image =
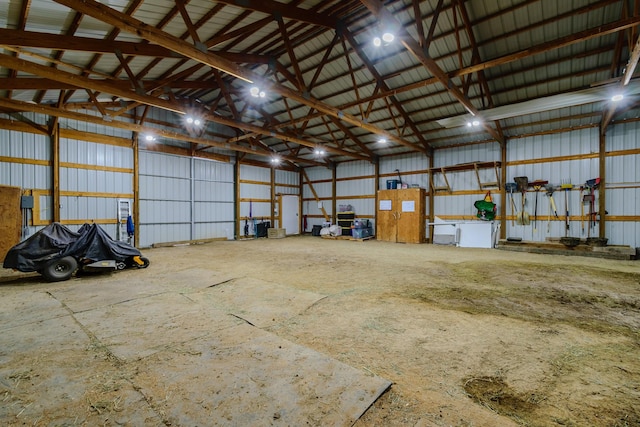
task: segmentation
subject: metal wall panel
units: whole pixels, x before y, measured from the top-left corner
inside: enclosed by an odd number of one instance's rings
[[[140,151],[140,158],[140,246],[148,246],[157,243],[215,238],[233,238],[234,210],[234,178],[232,165],[201,159],[197,159],[152,152]]]
[[[248,165],[241,164],[240,167],[241,167],[240,174],[241,180],[246,180],[266,182],[271,182],[271,172],[270,168],[263,167],[259,167]]]
[[[494,143],[480,144],[468,146],[437,150],[434,155],[434,167],[440,168],[465,163],[496,161],[500,161],[501,157],[500,147],[499,143],[495,142]],[[511,144],[513,142],[509,141],[509,149]]]
[[[270,219],[272,210],[271,193],[271,168],[240,164],[240,178],[241,182],[239,186],[240,199],[238,217],[249,217],[267,220]],[[252,225],[249,228],[249,234],[253,235],[254,231]],[[241,181],[254,181],[250,183]],[[270,224],[274,227],[278,224]],[[241,228],[241,234],[243,234],[242,227]],[[287,187],[281,187],[283,190]],[[241,224],[244,225],[244,220]]]
[[[640,146],[640,124],[634,122],[618,124],[610,127],[606,135],[606,149],[610,154],[606,159],[605,167],[607,175],[605,183],[606,187],[606,209],[609,216],[637,218],[640,214],[640,154],[636,154]],[[623,220],[607,221],[605,236],[609,239],[609,243],[628,245],[635,248],[640,247],[640,222],[631,219],[627,221]],[[622,150],[630,150],[622,155],[614,155]],[[598,190],[595,197],[599,196]]]
[[[336,170],[336,175],[337,179],[355,177],[373,175],[375,171],[374,166],[372,163],[365,161],[351,161],[338,164]]]
[[[231,164],[199,159],[194,159],[194,170],[193,239],[199,239],[222,238],[233,239],[235,218],[234,211],[234,168]]]
[[[577,237],[583,237],[579,218],[583,207],[580,188],[587,180],[597,177],[599,172],[599,162],[597,157],[579,160],[543,161],[548,158],[574,157],[598,152],[599,140],[597,129],[588,128],[569,132],[515,139],[508,142],[507,160],[516,164],[507,168],[507,182],[514,182],[514,177],[525,176],[531,181],[538,180],[548,180],[550,184],[559,187],[563,184],[573,184],[574,188],[566,192],[557,189],[553,194],[559,217],[552,216],[549,222],[550,201],[543,189],[538,195],[538,219],[534,226],[535,202],[535,192],[530,188],[526,196],[525,210],[530,216],[532,223],[528,226],[519,225],[511,221],[507,221],[507,237],[520,237],[525,240],[544,241],[551,236],[557,238],[567,235]],[[517,210],[522,210],[522,196],[519,192],[514,197]],[[566,198],[569,214],[573,219],[566,230],[564,219],[567,209]],[[517,164],[521,159],[539,159],[538,163]],[[508,198],[507,213],[511,215],[511,206]],[[598,235],[597,227],[590,232]]]
[[[328,168],[324,167],[311,167],[305,169],[305,172],[311,181],[332,179],[332,170]]]
[[[396,180],[398,179],[396,170],[401,172],[402,181],[412,185],[416,185],[422,188],[429,189],[429,177],[428,173],[411,174],[412,171],[423,171],[428,170],[428,160],[423,154],[417,153],[400,156],[395,156],[387,159],[385,158],[380,159],[380,181],[377,189],[387,189],[387,180]]]

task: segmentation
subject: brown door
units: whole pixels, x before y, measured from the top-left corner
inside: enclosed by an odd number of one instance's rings
[[[424,240],[424,217],[423,213],[424,207],[424,202],[421,189],[417,188],[413,189],[397,190],[397,233],[397,242],[408,243],[422,243]]]
[[[17,187],[0,186],[0,236],[3,236],[0,240],[0,264],[1,264],[10,248],[19,243],[21,235],[22,217],[20,206],[21,189]]]
[[[397,203],[396,198],[396,194],[398,190],[380,190],[378,193],[377,220],[376,225],[376,240],[396,242],[397,229],[396,210]]]

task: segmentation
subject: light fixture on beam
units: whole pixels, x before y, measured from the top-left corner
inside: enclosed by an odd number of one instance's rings
[[[488,121],[498,120],[554,110],[598,102],[612,100],[612,84],[599,86],[577,91],[543,97],[521,102],[497,107],[481,111],[483,120]],[[438,124],[446,128],[453,128],[467,125],[468,122],[474,120],[474,116],[471,113],[437,120]],[[633,95],[640,94],[640,79],[631,81],[629,85],[625,86],[625,95]]]
[[[258,86],[254,86],[252,87],[251,87],[249,93],[250,91],[251,96],[257,98],[262,98],[266,97],[266,93],[263,89],[262,91]]]
[[[374,46],[378,47],[383,46],[387,46],[392,43],[395,39],[395,35],[394,34],[389,32],[385,32],[381,37],[374,37],[373,42]]]

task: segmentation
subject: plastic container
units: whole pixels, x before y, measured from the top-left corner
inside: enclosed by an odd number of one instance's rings
[[[397,189],[399,182],[398,180],[388,180],[386,181],[387,187],[385,188],[390,189]]]

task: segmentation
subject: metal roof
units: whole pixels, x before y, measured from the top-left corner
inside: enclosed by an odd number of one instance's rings
[[[0,6],[0,112],[19,119],[21,112],[43,112],[64,117],[71,113],[105,117],[105,126],[115,120],[144,126],[145,108],[169,110],[167,128],[191,137],[180,142],[179,137],[169,143],[263,159],[276,152],[295,165],[320,165],[354,159],[374,161],[378,157],[413,152],[431,155],[433,149],[480,143],[504,142],[511,138],[597,124],[606,128],[617,117],[629,116],[638,106],[638,91],[633,78],[640,50],[637,40],[640,12],[632,0],[386,0],[299,0],[285,1],[263,0],[12,0]],[[197,135],[180,129],[182,114],[195,111],[195,105],[210,125]],[[630,89],[624,104],[611,107],[605,91]],[[371,40],[385,31],[394,32],[395,40],[376,47]],[[595,88],[600,95],[588,101],[576,101],[576,95]],[[248,91],[256,83],[266,92],[265,98],[253,98]],[[328,156],[319,159],[312,152],[317,144],[327,148]],[[469,128],[465,120],[474,117],[481,120],[480,126]]]

